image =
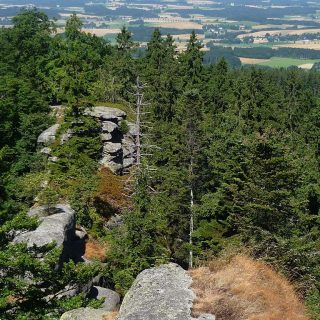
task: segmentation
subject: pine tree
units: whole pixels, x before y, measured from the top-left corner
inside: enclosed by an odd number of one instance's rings
[[[134,47],[134,43],[132,39],[132,35],[125,26],[123,26],[120,33],[118,34],[116,39],[117,43],[117,47],[120,52],[124,54],[126,54]]]

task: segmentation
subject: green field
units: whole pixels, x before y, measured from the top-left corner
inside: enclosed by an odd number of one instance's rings
[[[267,61],[266,61],[259,63],[259,65],[271,67],[276,68],[284,67],[284,68],[292,66],[299,66],[305,64],[313,64],[320,61],[320,60],[316,60],[306,59],[307,60],[302,59],[286,58],[277,57],[273,57]]]

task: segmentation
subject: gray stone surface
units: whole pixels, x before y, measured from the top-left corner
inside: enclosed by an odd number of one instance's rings
[[[89,297],[97,299],[105,298],[105,300],[101,306],[99,307],[102,309],[108,311],[113,311],[117,310],[120,302],[120,295],[116,292],[110,289],[105,288],[98,286],[93,286],[90,292],[90,293]]]
[[[204,314],[200,315],[197,319],[198,320],[214,320],[216,319],[214,315],[210,314]]]
[[[57,131],[60,125],[58,124],[54,124],[54,125],[42,132],[39,136],[37,140],[37,143],[46,145],[51,143],[54,142],[56,134]]]
[[[111,121],[103,121],[102,124],[102,132],[111,133],[118,129],[119,128],[117,124]]]
[[[48,160],[49,162],[53,162],[54,163],[58,161],[60,159],[56,156],[51,156],[53,157],[49,157]]]
[[[123,168],[128,168],[132,166],[135,162],[135,158],[131,157],[132,158],[127,158],[123,159]]]
[[[112,135],[109,133],[104,133],[100,134],[100,137],[102,142],[109,141],[112,139]]]
[[[110,218],[105,224],[105,228],[106,228],[110,230],[123,224],[123,220],[121,216],[117,214],[116,214]]]
[[[66,204],[55,204],[57,205],[47,206],[42,206],[34,207],[30,208],[27,214],[30,217],[35,217],[33,216],[39,217],[43,217],[47,216],[51,214],[58,213],[65,213],[70,215],[74,215],[74,212],[70,205]]]
[[[107,154],[100,160],[100,164],[108,168],[114,173],[120,173],[123,168],[122,160],[118,157],[114,157],[109,154]]]
[[[66,132],[61,135],[60,140],[60,144],[62,145],[68,141],[68,140],[72,138],[73,134],[72,130],[68,129]]]
[[[128,157],[132,156],[135,152],[136,151],[136,147],[134,141],[131,139],[125,136],[123,140],[122,139],[123,155],[124,157]]]
[[[122,149],[122,144],[120,143],[105,142],[103,146],[103,155],[110,154],[115,154],[119,153]]]
[[[191,320],[191,312],[192,302],[194,298],[194,294],[190,288],[192,280],[185,270],[175,264],[171,263],[161,266],[145,270],[139,274],[134,283],[126,295],[121,306],[119,316],[116,320]]]
[[[51,207],[49,214],[45,206],[35,208],[30,210],[28,214],[30,216],[36,216],[41,217],[41,221],[39,226],[33,231],[21,233],[15,237],[13,241],[17,243],[26,242],[29,248],[33,246],[41,247],[46,245],[54,241],[58,247],[62,246],[65,243],[72,240],[75,236],[75,212],[67,205],[57,205]]]
[[[120,109],[102,106],[97,106],[92,108],[85,110],[85,114],[90,116],[95,117],[101,120],[106,120],[113,121],[111,120],[118,121],[123,119],[126,117],[126,113]]]
[[[48,147],[45,147],[41,149],[40,152],[40,153],[48,155],[50,155],[50,154],[52,150],[52,149]]]
[[[61,320],[103,320],[103,317],[108,315],[109,312],[105,310],[101,309],[85,308],[78,308],[80,309],[75,309],[67,312],[62,315],[60,319]]]
[[[128,121],[128,125],[129,131],[128,129],[128,134],[133,137],[136,137],[138,132],[138,129],[135,123],[129,122]]]

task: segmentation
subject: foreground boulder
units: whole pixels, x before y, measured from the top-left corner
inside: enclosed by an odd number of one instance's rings
[[[191,320],[191,312],[192,302],[194,298],[194,294],[190,288],[192,280],[185,270],[176,264],[172,263],[145,270],[139,274],[134,283],[126,295],[120,309],[118,320]]]
[[[80,309],[75,309],[67,312],[62,315],[60,319],[61,320],[104,320],[109,314],[109,312],[101,309],[85,308],[78,308]]]

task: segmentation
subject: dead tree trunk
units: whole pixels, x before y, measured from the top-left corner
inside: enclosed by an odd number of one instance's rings
[[[189,267],[190,269],[193,268],[193,253],[192,246],[193,242],[192,240],[192,236],[194,229],[194,219],[193,214],[194,198],[193,189],[191,185],[190,194],[190,220],[189,239],[190,248],[189,255]]]
[[[135,140],[136,146],[136,165],[138,170],[140,169],[141,165],[141,111],[143,103],[143,93],[142,91],[144,87],[145,86],[141,84],[139,80],[139,77],[137,77],[136,84],[136,92],[135,94],[137,99],[136,102],[136,123],[135,121],[136,129],[136,142]]]

